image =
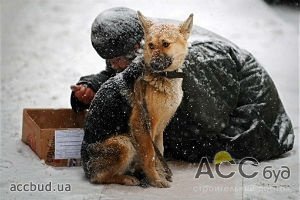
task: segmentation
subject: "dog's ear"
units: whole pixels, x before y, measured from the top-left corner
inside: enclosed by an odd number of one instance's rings
[[[181,32],[186,40],[188,39],[192,29],[193,23],[193,14],[190,14],[190,15],[187,20],[185,20],[181,25],[180,23],[179,28],[180,34]]]
[[[137,13],[140,23],[142,26],[145,34],[148,33],[149,29],[153,24],[153,22],[145,17],[140,11],[137,11]]]

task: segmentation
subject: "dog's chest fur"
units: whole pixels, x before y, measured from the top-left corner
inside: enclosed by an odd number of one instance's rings
[[[183,94],[182,87],[182,78],[170,79],[162,77],[156,77],[149,75],[151,76],[145,76],[144,79],[147,83],[145,93],[145,99],[150,119],[152,126],[159,126],[159,129],[164,129],[170,120],[172,118],[181,102]]]

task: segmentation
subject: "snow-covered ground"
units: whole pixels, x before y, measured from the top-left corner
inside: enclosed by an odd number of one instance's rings
[[[298,143],[299,125],[299,71],[298,66],[299,60],[299,9],[269,6],[261,0],[165,0],[159,1],[137,0],[89,0],[85,1],[75,0],[3,0],[1,4],[1,58],[1,153],[0,166],[1,178],[0,182],[1,192],[1,198],[8,199],[144,199],[297,199],[299,195],[299,147]],[[69,100],[70,91],[69,86],[77,81],[80,76],[99,72],[104,66],[104,61],[100,59],[92,47],[90,41],[90,27],[93,20],[101,10],[116,6],[126,6],[141,11],[147,16],[184,20],[190,13],[194,13],[194,23],[217,33],[229,39],[241,47],[251,51],[272,76],[279,92],[286,109],[293,122],[296,136],[295,148],[282,158],[262,163],[260,167],[256,167],[249,165],[245,167],[248,173],[255,171],[260,172],[254,179],[247,179],[236,173],[232,179],[217,178],[211,179],[206,176],[194,179],[198,166],[179,162],[171,162],[169,166],[173,169],[174,179],[171,188],[166,189],[131,187],[116,185],[93,185],[84,179],[83,172],[80,167],[70,168],[55,168],[45,165],[29,148],[20,141],[22,128],[22,110],[26,107],[37,108],[46,107],[53,108],[70,107]],[[72,192],[10,192],[10,184],[25,183],[48,183],[50,180],[54,184],[70,184]],[[283,166],[288,166],[291,171],[290,177],[286,180],[281,178],[274,184],[274,178],[268,179],[263,178],[263,166],[270,166],[277,171]],[[237,166],[225,166],[224,172],[234,171],[238,173]]]

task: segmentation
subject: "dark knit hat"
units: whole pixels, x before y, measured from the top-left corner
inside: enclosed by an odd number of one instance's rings
[[[139,44],[143,37],[143,31],[141,26],[137,17],[136,11],[128,8],[122,7],[116,7],[104,11],[97,16],[92,25],[91,36],[92,45],[100,56],[105,59],[109,59],[120,56],[125,55],[130,52],[134,50],[134,45]]]

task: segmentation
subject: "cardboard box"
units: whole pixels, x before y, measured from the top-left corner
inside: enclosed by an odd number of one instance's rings
[[[83,128],[85,116],[85,112],[76,113],[70,109],[31,109],[27,108],[23,110],[23,114],[22,141],[31,147],[32,150],[37,154],[39,158],[45,160],[46,164],[54,166],[77,166],[81,165],[80,156],[80,149],[83,136]]]

